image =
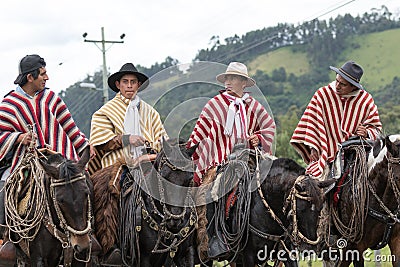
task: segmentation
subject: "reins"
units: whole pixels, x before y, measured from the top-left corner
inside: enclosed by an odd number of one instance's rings
[[[378,195],[373,187],[370,183],[368,183],[368,187],[370,191],[375,198],[378,202],[381,208],[386,212],[387,216],[396,223],[400,223],[399,213],[400,211],[400,190],[396,183],[395,179],[394,178],[393,169],[392,165],[396,165],[394,164],[400,165],[400,158],[395,158],[389,153],[390,154],[386,157],[388,161],[388,180],[393,191],[395,198],[396,199],[398,204],[397,209],[395,214],[389,209]]]
[[[256,177],[257,187],[258,193],[266,209],[270,215],[272,219],[276,221],[283,230],[284,234],[280,236],[270,235],[261,231],[250,225],[250,230],[261,237],[263,236],[267,239],[276,241],[279,239],[285,248],[285,245],[281,237],[288,236],[294,244],[298,246],[300,239],[304,242],[312,245],[316,245],[320,242],[320,238],[319,234],[316,240],[311,240],[305,236],[301,232],[298,228],[298,224],[296,208],[297,206],[296,202],[296,198],[302,199],[307,201],[311,201],[311,197],[300,194],[294,185],[300,183],[304,179],[308,177],[302,176],[297,177],[289,194],[286,200],[286,204],[291,204],[292,218],[292,224],[293,228],[292,233],[289,233],[289,230],[275,213],[266,200],[261,187],[260,171],[259,168],[258,159],[259,155],[262,155],[258,148],[256,148],[256,160],[257,164],[256,169]]]

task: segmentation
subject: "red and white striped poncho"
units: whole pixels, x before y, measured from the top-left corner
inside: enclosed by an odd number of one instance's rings
[[[235,144],[243,142],[243,140],[239,140],[237,136],[235,127],[233,127],[233,132],[231,136],[225,135],[224,130],[227,117],[227,113],[230,102],[230,100],[221,93],[209,100],[203,109],[196,124],[187,144],[188,148],[192,147],[197,144],[199,145],[192,157],[197,167],[194,179],[197,184],[202,184],[202,174],[211,167],[219,165],[223,162],[231,152]],[[248,135],[257,134],[265,152],[272,154],[272,145],[274,140],[275,130],[275,123],[273,119],[259,102],[250,96],[244,101],[248,124]]]
[[[358,90],[346,96],[340,96],[336,93],[335,82],[333,82],[327,86],[318,89],[312,98],[298,124],[294,132],[290,142],[302,157],[307,165],[306,173],[310,174],[317,178],[321,177],[326,164],[332,162],[335,158],[336,154],[339,149],[338,145],[356,134],[357,126],[362,125],[367,127],[369,138],[375,140],[382,128],[377,108],[371,95],[364,90]],[[318,162],[310,162],[310,150],[311,146],[319,152],[320,158]]]
[[[23,95],[14,91],[7,95],[0,104],[0,160],[4,158],[7,153],[13,149],[17,150],[13,158],[11,171],[15,169],[23,158],[18,156],[24,152],[25,146],[16,144],[19,135],[29,131],[28,125],[32,125],[34,133],[37,135],[37,148],[47,148],[60,153],[66,158],[71,159],[78,160],[78,154],[89,144],[85,136],[77,127],[65,103],[52,91],[44,89],[32,99],[30,99]]]

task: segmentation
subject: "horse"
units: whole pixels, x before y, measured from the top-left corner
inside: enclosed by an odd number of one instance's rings
[[[7,208],[7,224],[9,228],[9,237],[11,241],[17,244],[17,262],[32,266],[57,266],[61,263],[65,266],[85,266],[90,260],[92,245],[91,239],[92,201],[92,186],[85,167],[89,159],[89,145],[84,151],[79,161],[67,160],[60,154],[51,152],[45,155],[43,151],[32,154],[28,164],[20,169],[18,176],[9,178],[6,184]],[[15,201],[15,196],[18,196],[18,201]]]
[[[375,250],[383,248],[388,244],[392,255],[390,259],[394,267],[400,265],[400,181],[399,177],[400,171],[400,135],[389,135],[380,137],[373,143],[358,142],[344,148],[344,157],[347,163],[344,168],[344,173],[339,181],[339,186],[332,193],[330,197],[330,213],[332,217],[330,231],[331,235],[335,235],[339,238],[336,244],[326,244],[330,246],[342,249],[342,253],[329,260],[337,260],[337,266],[348,266],[352,261],[355,266],[364,266],[364,251],[369,248]]]
[[[162,141],[162,149],[157,155],[154,163],[141,163],[135,167],[124,167],[125,163],[123,159],[113,166],[107,167],[97,172],[91,176],[94,185],[95,195],[95,210],[96,232],[103,247],[103,256],[115,243],[121,249],[122,265],[131,266],[182,266],[194,266],[196,258],[194,237],[197,215],[191,195],[191,188],[193,184],[193,168],[191,157],[195,148],[185,149],[186,142],[182,140],[170,139]],[[104,203],[106,208],[101,207]]]
[[[244,157],[240,156],[243,152],[237,152],[229,156],[230,161],[243,161],[238,165],[243,171],[238,173],[245,173],[244,177],[253,177],[252,182],[256,189],[249,193],[251,197],[244,202],[249,202],[249,206],[243,209],[243,207],[230,208],[224,203],[232,203],[232,192],[221,198],[220,204],[212,203],[207,205],[207,218],[209,223],[207,232],[210,239],[209,252],[215,250],[225,252],[217,257],[210,257],[214,260],[221,260],[236,261],[244,266],[253,266],[264,263],[270,260],[278,259],[288,266],[297,266],[297,260],[288,253],[296,247],[306,248],[305,244],[314,246],[318,243],[317,230],[319,214],[324,200],[324,194],[323,189],[335,181],[331,180],[322,182],[305,175],[305,169],[289,158],[283,158],[258,160],[250,150],[249,156]],[[232,229],[237,229],[241,224],[243,233],[236,240],[232,239]],[[216,228],[215,223],[222,220],[218,216],[225,217],[225,224],[230,233],[224,227]],[[248,218],[242,221],[237,216],[238,212],[248,212]],[[242,190],[237,196],[236,203],[238,203],[239,196],[247,194]],[[221,234],[221,229],[227,232],[225,235]],[[237,243],[228,242],[233,240]],[[222,208],[224,214],[220,213]]]

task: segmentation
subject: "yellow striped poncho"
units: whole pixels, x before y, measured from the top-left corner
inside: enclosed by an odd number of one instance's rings
[[[91,124],[90,143],[95,147],[106,143],[118,135],[124,134],[124,121],[126,110],[129,104],[130,99],[125,98],[121,93],[117,93],[117,95],[93,114]],[[160,141],[163,136],[167,137],[167,135],[158,112],[151,106],[142,100],[140,100],[140,106],[139,110],[141,131],[144,138],[149,141],[153,149],[159,151],[161,147]],[[108,152],[96,151],[96,157],[89,162],[89,173],[92,174],[98,170],[114,164],[118,159],[124,156],[123,148]]]

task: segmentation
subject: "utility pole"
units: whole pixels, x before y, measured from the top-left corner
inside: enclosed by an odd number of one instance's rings
[[[101,27],[101,31],[102,39],[100,40],[87,40],[86,38],[88,34],[86,32],[82,35],[84,39],[84,42],[91,42],[93,43],[101,50],[103,58],[103,100],[104,104],[107,103],[109,97],[108,92],[107,77],[106,56],[106,52],[108,49],[106,51],[105,44],[108,43],[112,44],[119,43],[124,43],[123,39],[125,36],[124,32],[120,37],[121,41],[109,41],[105,40],[104,29],[104,27]],[[99,47],[97,43],[101,43],[102,44],[101,48]]]

